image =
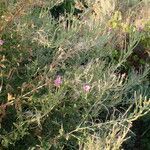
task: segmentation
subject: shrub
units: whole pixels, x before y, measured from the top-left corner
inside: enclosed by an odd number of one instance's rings
[[[103,0],[101,3],[90,1],[81,2],[72,0],[68,7],[68,1],[61,1],[52,0],[52,2],[36,0],[34,1],[30,0],[28,1],[13,1],[10,3],[0,2],[2,10],[0,13],[2,19],[0,28],[1,36],[0,52],[2,55],[0,64],[1,70],[1,74],[0,95],[1,99],[0,112],[0,133],[1,148],[10,149],[27,149],[31,150],[36,149],[81,149],[85,150],[90,149],[111,149],[116,150],[122,148],[123,143],[128,139],[130,134],[133,134],[131,128],[134,121],[143,116],[149,113],[150,107],[149,82],[148,78],[149,70],[149,62],[145,61],[142,69],[137,70],[128,63],[128,60],[131,56],[135,48],[143,36],[143,32],[140,32],[131,24],[128,31],[125,31],[128,35],[128,39],[121,38],[122,43],[127,41],[127,46],[118,42],[121,34],[124,34],[121,29],[123,24],[121,19],[113,19],[118,14],[120,17],[122,13],[117,10],[119,6],[116,2],[109,0],[106,1],[111,10],[107,10]],[[57,18],[54,14],[61,5],[63,11],[59,12]],[[112,27],[109,23],[114,21],[117,25]],[[117,49],[119,43],[122,47]],[[98,6],[102,7],[101,11]]]

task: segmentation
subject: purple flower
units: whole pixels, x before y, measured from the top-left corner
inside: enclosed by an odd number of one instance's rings
[[[85,85],[84,84],[83,89],[85,92],[89,92],[91,88],[91,86],[89,85]]]
[[[62,79],[60,75],[58,75],[54,81],[54,85],[57,87],[61,87],[60,86],[62,83]]]
[[[3,45],[4,43],[4,41],[0,39],[0,45]]]

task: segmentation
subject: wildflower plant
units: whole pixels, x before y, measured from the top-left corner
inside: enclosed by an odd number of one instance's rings
[[[134,134],[131,128],[135,120],[148,114],[150,109],[149,81],[148,77],[149,73],[149,63],[144,63],[144,68],[137,72],[132,66],[126,71],[126,64],[134,49],[141,40],[141,33],[131,29],[128,33],[129,40],[127,44],[118,50],[116,50],[121,31],[113,29],[109,30],[109,24],[111,15],[113,20],[114,16],[121,15],[119,11],[114,12],[117,8],[117,2],[106,0],[110,7],[113,2],[113,8],[109,11],[105,5],[103,0],[99,6],[103,6],[103,12],[99,12],[98,5],[100,3],[88,0],[83,4],[81,12],[76,15],[75,8],[83,3],[73,0],[71,4],[66,0],[52,0],[51,2],[44,0],[28,0],[8,3],[0,2],[5,10],[0,13],[2,19],[0,29],[1,36],[0,45],[0,51],[2,58],[0,55],[0,78],[0,143],[0,148],[9,149],[27,149],[31,150],[36,149],[84,149],[82,150],[95,149],[99,150],[108,149],[116,150],[123,148],[123,143],[129,139],[129,134]],[[58,19],[51,13],[53,8],[57,10],[60,6],[64,6],[63,13],[58,13]],[[94,16],[93,12],[97,13]],[[121,25],[121,18],[119,22]]]

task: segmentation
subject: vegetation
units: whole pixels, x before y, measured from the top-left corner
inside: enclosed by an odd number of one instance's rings
[[[130,0],[126,1],[116,0],[33,0],[1,0],[0,5],[0,107],[0,149],[17,150],[116,150],[123,149],[150,150],[150,61],[150,28],[148,0]]]

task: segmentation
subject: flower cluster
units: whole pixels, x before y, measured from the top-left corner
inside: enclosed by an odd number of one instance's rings
[[[60,87],[62,83],[63,83],[62,78],[59,74],[54,81],[54,85],[58,88]],[[86,84],[84,85],[83,86],[83,91],[87,93],[90,91],[91,87],[90,85]]]

